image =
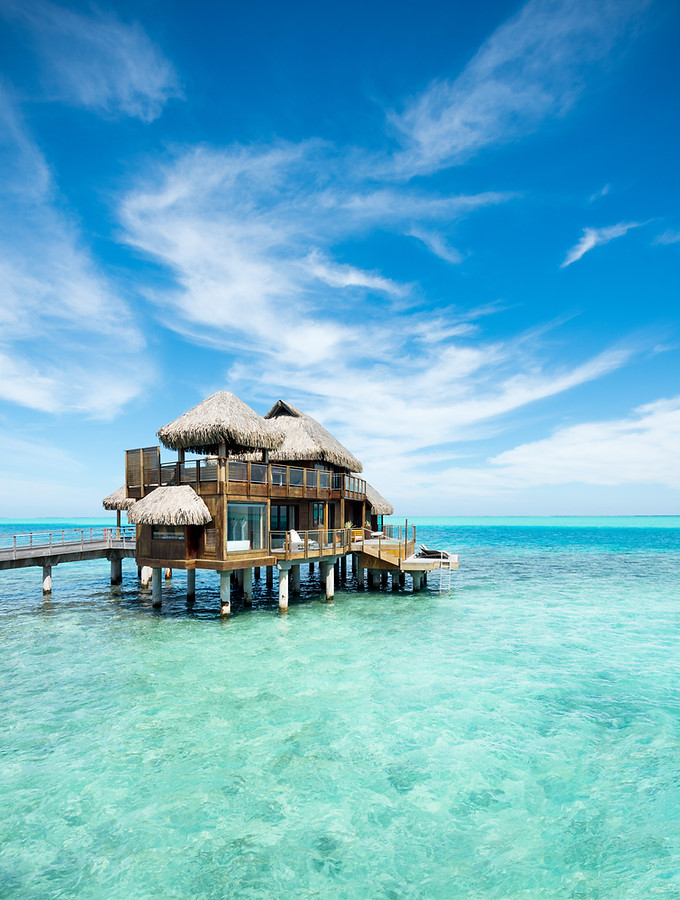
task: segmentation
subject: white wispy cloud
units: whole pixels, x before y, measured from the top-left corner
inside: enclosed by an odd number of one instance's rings
[[[597,246],[605,244],[619,237],[623,236],[632,229],[639,227],[646,223],[630,222],[623,222],[615,225],[599,228],[585,228],[580,239],[575,246],[570,249],[561,265],[564,268],[579,260],[588,252]]]
[[[135,117],[148,122],[158,117],[169,100],[181,96],[178,78],[171,64],[138,23],[123,23],[111,12],[96,8],[88,14],[75,12],[45,0],[1,0],[0,13],[27,28],[35,42],[44,71],[44,85],[47,97],[79,105],[109,115],[122,115]]]
[[[145,344],[126,300],[101,273],[83,241],[77,227],[60,208],[48,166],[23,127],[20,118],[6,96],[0,92],[0,130],[5,138],[0,145],[0,165],[13,176],[0,187],[0,399],[47,412],[74,410],[102,418],[113,417],[128,399],[142,390],[151,368],[143,358],[137,359]]]
[[[654,244],[665,245],[672,245],[680,242],[680,231],[668,229],[666,231],[659,235],[654,239]]]
[[[452,264],[460,264],[464,258],[461,252],[447,243],[442,236],[435,232],[425,230],[421,228],[414,228],[408,233],[413,237],[420,241],[436,256]]]
[[[311,145],[258,147],[200,148],[183,153],[133,186],[119,207],[127,242],[162,264],[174,275],[174,287],[150,293],[161,322],[193,341],[228,350],[232,360],[227,372],[216,374],[206,390],[225,387],[266,404],[281,395],[322,419],[349,447],[361,447],[367,465],[390,457],[389,467],[402,465],[416,450],[472,438],[482,429],[499,429],[503,415],[603,376],[629,363],[635,348],[613,348],[563,367],[545,359],[540,328],[497,341],[485,340],[479,322],[499,308],[492,304],[465,311],[450,303],[435,311],[419,295],[419,286],[400,283],[373,268],[369,271],[334,259],[335,246],[379,229],[399,235],[435,234],[435,224],[448,223],[500,199],[495,195],[429,198],[411,189],[363,192],[362,184],[336,176],[319,191],[319,182],[335,163],[327,148]],[[407,316],[395,311],[408,299],[412,304]]]
[[[476,492],[520,491],[534,486],[579,484],[610,486],[641,484],[663,485],[673,490],[680,490],[680,470],[677,464],[677,449],[680,444],[680,396],[640,406],[624,418],[584,423],[558,429],[548,438],[523,444],[489,459],[485,467],[448,469],[446,476]]]
[[[593,203],[602,198],[610,193],[611,187],[609,183],[607,183],[601,188],[590,196],[588,202]]]
[[[530,0],[519,12],[496,30],[455,80],[436,80],[428,89],[408,103],[402,113],[391,115],[391,121],[402,141],[403,149],[392,162],[397,171],[407,175],[434,171],[441,167],[461,163],[484,147],[514,140],[517,136],[534,130],[545,117],[562,115],[573,105],[595,65],[608,55],[631,21],[647,4],[646,0],[604,0],[594,3],[584,0]]]

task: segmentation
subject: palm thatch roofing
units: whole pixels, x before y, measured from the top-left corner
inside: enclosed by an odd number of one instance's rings
[[[375,515],[393,515],[394,511],[393,505],[388,501],[374,488],[370,484],[366,482],[366,496],[371,508],[371,512]]]
[[[128,511],[136,501],[127,497],[126,487],[122,486],[117,490],[110,494],[101,501],[105,509],[109,510]]]
[[[233,454],[251,450],[274,450],[283,443],[283,434],[267,422],[239,398],[227,391],[220,391],[207,398],[172,422],[157,430],[159,439],[167,448],[216,455],[219,451],[220,442],[226,443],[228,452]]]
[[[129,512],[128,521],[134,524],[169,525],[200,525],[209,523],[212,517],[205,503],[188,484],[178,486],[164,486],[156,488],[143,498],[137,501]]]
[[[362,472],[362,463],[355,457],[315,419],[280,399],[265,415],[264,419],[275,423],[276,427],[285,434],[283,442],[270,456],[271,461],[287,462],[292,461],[316,461],[329,463],[349,472]]]

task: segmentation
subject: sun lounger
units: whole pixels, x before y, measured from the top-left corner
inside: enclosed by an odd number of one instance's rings
[[[440,559],[451,559],[451,554],[444,550],[432,550],[421,544],[417,556],[421,558]]]
[[[291,529],[290,533],[291,545],[291,550],[298,552],[305,549],[305,541],[295,530]],[[308,540],[307,545],[307,549],[312,550],[318,550],[319,546],[318,542],[312,540]]]

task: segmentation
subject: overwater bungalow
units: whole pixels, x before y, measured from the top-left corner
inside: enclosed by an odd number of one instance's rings
[[[221,613],[230,613],[230,584],[233,572],[247,605],[252,599],[252,575],[265,569],[268,583],[273,585],[273,568],[279,571],[279,607],[288,607],[288,594],[299,590],[301,564],[318,564],[326,597],[333,597],[335,568],[344,575],[349,557],[362,586],[366,569],[372,586],[380,575],[392,574],[394,588],[408,571],[418,591],[424,575],[439,563],[415,557],[415,529],[383,527],[382,516],[392,514],[394,508],[361,477],[362,463],[316,420],[280,399],[263,418],[233,394],[221,390],[157,431],[162,446],[178,453],[175,460],[162,460],[160,445],[130,450],[125,453],[125,487],[111,496],[130,506],[127,519],[136,525],[137,565],[151,571],[153,603],[161,604],[161,570],[170,568],[187,570],[188,596],[195,594],[195,570],[213,570],[220,574]]]

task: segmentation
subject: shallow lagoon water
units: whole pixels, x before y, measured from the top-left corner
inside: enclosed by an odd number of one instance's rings
[[[0,860],[0,897],[24,898],[273,897],[402,898],[680,898],[680,522],[664,521],[663,526],[518,523],[418,521],[420,540],[462,554],[451,593],[439,593],[435,576],[424,593],[338,591],[334,603],[322,602],[316,582],[303,580],[303,597],[282,615],[260,580],[253,608],[220,621],[217,577],[198,575],[196,605],[187,611],[181,574],[165,590],[162,612],[152,611],[149,594],[140,591],[133,562],[124,561],[124,585],[110,588],[105,561],[55,567],[53,597],[43,603],[38,569],[0,573],[0,682],[2,689]]]

